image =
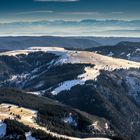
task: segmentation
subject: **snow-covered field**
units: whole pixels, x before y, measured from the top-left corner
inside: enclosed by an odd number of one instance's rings
[[[55,65],[61,64],[61,65],[65,63],[80,64],[93,64],[100,68],[98,69],[103,69],[110,70],[124,68],[124,69],[128,69],[132,67],[136,67],[136,68],[140,67],[140,63],[129,61],[121,59],[114,58],[106,56],[105,56],[91,52],[83,51],[73,51],[65,50],[64,48],[52,47],[31,47],[31,48],[24,50],[19,50],[11,51],[0,53],[0,56],[5,55],[10,56],[14,56],[22,54],[24,54],[26,55],[30,53],[37,52],[41,51],[44,52],[55,54],[61,57],[55,62]]]
[[[3,52],[5,53],[0,53],[1,57],[2,55],[13,56],[22,55],[20,54],[28,55],[30,53],[37,52],[41,51],[51,53],[58,55],[61,55],[65,53],[66,52],[67,52],[64,48],[54,47],[30,47],[30,48],[23,50],[18,50]]]
[[[21,50],[9,51],[0,53],[1,57],[3,55],[14,56],[22,54],[24,54],[26,55],[30,53],[37,52],[41,51],[44,52],[55,54],[61,57],[56,61],[55,65],[56,64],[71,63],[77,63],[90,64],[94,64],[99,66],[100,65],[105,67],[109,69],[116,68],[125,68],[136,67],[140,67],[140,64],[135,62],[119,59],[106,56],[105,56],[91,52],[83,51],[75,51],[65,50],[64,48],[56,47],[32,47],[25,50]]]

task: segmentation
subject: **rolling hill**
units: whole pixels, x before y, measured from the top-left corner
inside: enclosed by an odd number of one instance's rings
[[[114,131],[115,134],[127,139],[137,140],[139,137],[139,133],[140,129],[139,125],[140,115],[140,108],[139,110],[140,102],[139,90],[140,88],[140,63],[110,57],[97,54],[92,52],[82,51],[66,50],[62,48],[44,47],[33,47],[28,49],[22,50],[12,51],[0,53],[0,60],[2,69],[1,72],[2,77],[0,83],[1,88],[16,88],[24,90],[31,96],[31,94],[35,94],[39,96],[43,96],[51,98],[70,106],[76,108],[80,110],[88,113],[101,119],[102,117],[107,122],[109,122],[110,126],[106,125],[105,127]]]
[[[92,53],[92,51],[103,55],[107,55],[107,56],[119,58],[133,61],[140,62],[140,42],[129,42],[124,41],[122,42],[121,42],[115,45],[109,46],[102,46],[93,48],[87,49],[87,51],[91,51]]]
[[[74,139],[78,140],[78,136],[79,138],[83,138],[90,137],[103,137],[101,136],[108,137],[112,137],[116,135],[113,130],[113,128],[109,129],[110,128],[106,128],[106,124],[111,125],[104,119],[100,118],[96,116],[89,115],[89,114],[62,104],[48,98],[44,97],[39,97],[35,95],[29,94],[19,90],[5,88],[1,88],[0,91],[0,113],[1,111],[0,119],[5,120],[6,120],[7,124],[11,127],[9,131],[7,131],[7,138],[11,133],[14,136],[11,131],[14,129],[13,133],[21,134],[20,130],[21,131],[23,136],[23,132],[29,132],[29,130],[34,133],[39,137],[42,139],[46,137],[51,136],[56,138],[70,139],[74,140]],[[18,124],[22,126],[23,124],[23,128],[16,126]],[[43,134],[44,133],[41,138],[41,133]],[[12,120],[8,120],[9,118],[12,119]],[[12,121],[14,119],[16,122]],[[96,125],[94,125],[95,122]]]

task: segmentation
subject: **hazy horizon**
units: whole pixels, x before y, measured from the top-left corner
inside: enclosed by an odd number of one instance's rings
[[[140,19],[139,15],[140,9],[139,10],[140,1],[136,0],[116,0],[118,1],[110,0],[19,0],[0,0],[0,36],[90,36],[113,37],[140,37]]]

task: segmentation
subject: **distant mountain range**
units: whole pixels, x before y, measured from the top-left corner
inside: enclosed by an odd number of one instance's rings
[[[71,21],[59,20],[49,21],[45,20],[35,21],[30,21],[14,22],[4,23],[0,23],[0,26],[4,26],[2,27],[7,26],[7,27],[10,26],[19,26],[19,28],[22,24],[23,28],[25,26],[43,25],[43,26],[47,25],[54,26],[52,25],[63,26],[73,26],[78,25],[76,26],[83,25],[94,25],[94,24],[102,26],[100,25],[113,25],[111,26],[115,25],[128,26],[134,26],[136,27],[140,25],[140,20],[127,20],[129,21],[125,20],[104,20],[88,19],[83,19],[85,20],[77,21]]]
[[[37,46],[48,47],[60,47],[68,49],[85,50],[91,48],[99,47],[102,46],[113,45],[113,46],[123,41],[136,42],[140,42],[140,38],[133,38],[117,37],[119,38],[111,37],[65,37],[43,36],[39,37],[31,36],[22,36],[20,37],[0,37],[0,51],[6,50],[10,50],[25,49],[31,47]],[[119,48],[119,47],[120,46],[116,47]]]
[[[43,37],[0,37],[0,50],[11,50],[24,49],[35,46],[50,47],[62,47],[68,49],[78,49],[85,50],[83,49],[94,47],[101,46],[101,44],[93,40],[93,39],[81,37],[57,37],[45,36]]]
[[[133,32],[133,37],[139,37],[140,35],[140,20],[132,20],[128,21],[122,20],[100,20],[88,19],[84,19],[86,20],[76,21],[71,21],[59,20],[49,21],[45,20],[41,21],[28,21],[18,22],[4,23],[0,23],[1,36],[20,35],[20,36],[29,35],[31,36],[36,35],[50,35],[69,36],[114,36],[118,37],[120,36],[131,37]]]

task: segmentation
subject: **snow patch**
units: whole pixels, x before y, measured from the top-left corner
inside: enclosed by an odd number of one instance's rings
[[[108,123],[105,123],[105,128],[108,129],[109,129]]]
[[[89,80],[96,80],[97,76],[100,75],[100,69],[99,68],[95,66],[96,67],[85,67],[85,73],[78,76],[78,78],[85,82]]]
[[[140,52],[140,49],[138,48],[137,47],[136,52]]]
[[[121,56],[125,54],[125,52],[123,52],[119,55]]]
[[[78,76],[77,79],[73,80],[66,81],[62,83],[60,83],[58,87],[54,89],[51,93],[54,95],[56,95],[61,92],[67,90],[71,90],[71,88],[77,85],[84,85],[86,81],[91,80],[96,80],[97,77],[100,73],[98,68],[96,67],[92,68],[90,67],[86,67],[85,69],[85,73]]]
[[[111,52],[106,56],[112,57],[114,54],[115,53]]]
[[[7,124],[6,124],[1,121],[0,122],[0,138],[3,138],[6,134]]]
[[[97,124],[100,122],[97,121],[92,124],[92,125],[94,128],[95,129],[99,131],[101,131],[101,129],[99,125]]]
[[[39,88],[43,86],[44,84],[45,83],[41,81],[34,87],[38,89]]]
[[[58,85],[60,86],[58,87],[51,92],[53,95],[56,95],[61,92],[67,90],[71,90],[71,88],[77,85],[82,85],[86,82],[79,80],[81,79],[77,80],[74,80],[66,81]]]
[[[35,91],[33,92],[28,92],[29,94],[38,95],[36,96],[40,96],[44,93],[41,93],[44,91]]]
[[[138,78],[131,76],[126,76],[126,82],[129,87],[129,95],[133,97],[138,104],[140,105],[140,95],[139,97],[140,91],[140,85],[139,76]]]
[[[26,134],[25,132],[26,140],[36,140],[36,138],[32,137],[32,136],[31,132],[27,132]]]
[[[127,55],[128,60],[132,59],[131,58],[131,54],[130,53],[128,54]]]
[[[17,79],[17,75],[12,75],[10,79],[8,80],[11,81],[16,81]]]
[[[73,126],[77,127],[77,125],[78,125],[76,121],[70,112],[69,116],[63,119],[63,122]]]

